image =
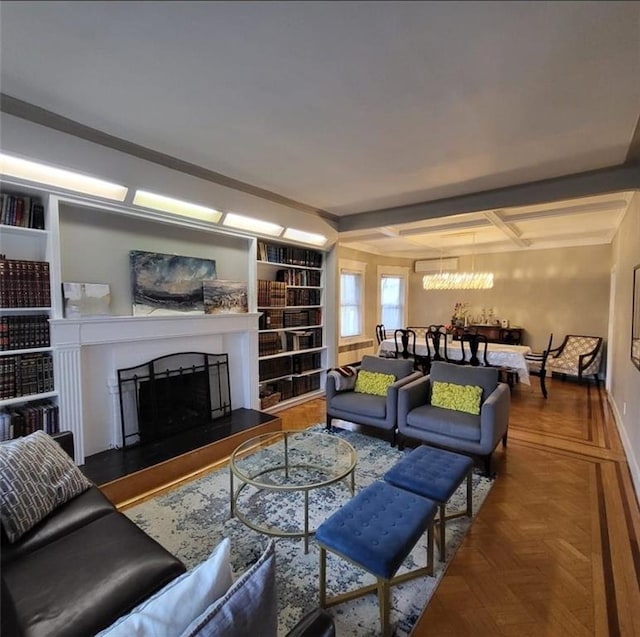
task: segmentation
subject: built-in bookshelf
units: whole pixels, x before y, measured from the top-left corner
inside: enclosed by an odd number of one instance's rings
[[[323,291],[324,259],[321,251],[262,241],[257,241],[258,266],[257,303],[260,314],[259,325],[259,376],[262,405],[268,405],[268,409],[276,409],[292,402],[308,398],[322,390],[327,363],[323,318],[324,306]]]
[[[50,236],[46,224],[45,196],[38,190],[21,192],[8,189],[3,184],[0,194],[0,235],[2,250],[0,257],[0,441],[25,435],[39,429],[54,433],[58,426],[58,409],[54,378],[54,364],[50,336],[51,303],[52,299],[50,267],[48,256]]]

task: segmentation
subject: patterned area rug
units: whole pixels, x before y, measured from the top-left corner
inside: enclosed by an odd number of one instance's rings
[[[132,520],[190,567],[205,559],[224,536],[231,539],[232,566],[236,575],[240,574],[259,558],[269,538],[250,529],[237,519],[229,516],[229,471],[224,467],[124,511]],[[319,550],[311,539],[308,554],[304,555],[304,540],[276,538],[277,582],[279,602],[279,635],[285,635],[304,613],[318,604]],[[397,637],[407,637],[438,584],[471,522],[464,516],[447,523],[447,563],[441,563],[436,552],[434,577],[420,578],[392,587],[391,621]],[[378,479],[409,450],[402,452],[385,441],[347,430],[335,429],[333,435],[343,437],[356,449],[358,458],[355,474],[356,491]],[[303,510],[303,494],[262,494],[246,488],[238,504],[259,521],[286,529],[302,528]],[[372,594],[331,608],[339,637],[352,637],[379,634],[379,615],[376,595]],[[328,553],[327,575],[329,596],[375,582],[373,576]],[[348,485],[343,482],[310,493],[310,524],[314,528],[351,497]],[[426,533],[401,567],[399,573],[426,564]],[[478,511],[491,487],[490,479],[475,474],[473,478],[474,516]],[[450,510],[464,509],[466,500],[466,487],[463,483],[450,502]],[[324,431],[324,425],[316,425],[311,430]]]

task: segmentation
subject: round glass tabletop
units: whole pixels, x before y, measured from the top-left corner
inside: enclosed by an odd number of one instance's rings
[[[326,433],[303,431],[285,431],[263,434],[245,441],[232,454],[230,464],[231,471],[243,482],[257,487],[272,490],[299,490],[314,489],[333,483],[346,477],[354,470],[357,458],[356,451],[349,443],[337,436]]]

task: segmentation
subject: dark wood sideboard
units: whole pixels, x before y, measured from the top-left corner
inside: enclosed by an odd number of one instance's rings
[[[522,345],[524,328],[515,326],[507,328],[503,328],[499,325],[470,325],[465,328],[454,328],[454,340],[458,340],[465,331],[473,333],[483,334],[489,342],[516,345]]]

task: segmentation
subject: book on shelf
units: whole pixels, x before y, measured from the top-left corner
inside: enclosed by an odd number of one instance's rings
[[[292,364],[292,370],[294,374],[300,374],[312,370],[320,369],[322,365],[320,352],[302,354],[293,358]]]
[[[304,376],[293,377],[293,396],[298,396],[320,389],[320,373],[316,374],[312,374]]]
[[[0,356],[0,399],[9,399],[50,392],[54,390],[53,365],[53,359],[50,353],[32,353]]]
[[[50,285],[50,268],[48,262],[38,261],[7,259],[0,255],[0,307],[7,308],[47,307],[51,306]]]
[[[0,316],[0,351],[24,349],[50,347],[49,315],[18,315],[16,316]]]
[[[282,307],[286,306],[287,292],[287,287],[285,283],[281,282],[266,280],[258,280],[258,307]]]
[[[50,401],[40,401],[25,405],[0,411],[0,441],[9,440],[24,436],[39,430],[52,434],[59,432],[59,407]]]
[[[44,207],[41,198],[20,194],[5,192],[0,192],[0,224],[5,225],[35,229],[44,229]]]
[[[288,288],[287,291],[286,306],[312,306],[321,304],[321,291],[318,289],[312,289]]]
[[[314,329],[289,331],[285,332],[286,337],[287,351],[296,351],[314,348],[322,346],[322,331],[319,327]]]
[[[280,358],[268,359],[259,361],[259,380],[262,381],[285,376],[290,376],[292,372],[292,364],[291,357],[287,356]]]
[[[259,356],[266,356],[276,354],[283,350],[282,339],[278,333],[260,333],[258,336],[259,352]]]
[[[276,280],[284,282],[290,286],[302,286],[319,287],[321,284],[321,272],[316,270],[288,269],[290,270],[278,270],[276,274]]]
[[[290,246],[272,244],[262,241],[258,241],[257,250],[258,260],[278,264],[318,268],[322,268],[322,253],[315,250]]]

